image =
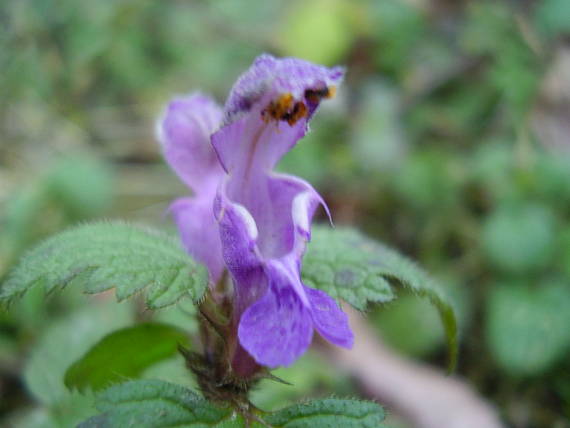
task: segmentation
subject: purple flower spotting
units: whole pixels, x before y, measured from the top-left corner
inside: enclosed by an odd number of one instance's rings
[[[226,267],[233,280],[233,315],[239,344],[234,356],[240,355],[240,346],[259,364],[270,368],[291,365],[311,344],[314,329],[332,343],[349,349],[354,342],[346,315],[334,300],[324,292],[307,287],[302,282],[300,272],[313,214],[320,204],[329,212],[323,200],[310,184],[300,178],[274,172],[275,165],[308,131],[308,123],[322,100],[332,96],[344,73],[342,68],[327,68],[293,58],[277,59],[269,55],[261,55],[234,85],[223,111],[208,97],[198,94],[176,99],[171,102],[158,125],[158,133],[166,159],[177,174],[194,192],[194,197],[177,199],[171,209],[186,249],[194,257],[207,266],[212,284],[220,280]],[[233,361],[235,368],[240,362]]]

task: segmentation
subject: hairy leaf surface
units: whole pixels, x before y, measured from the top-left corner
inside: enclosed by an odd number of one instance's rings
[[[229,407],[219,407],[207,401],[192,391],[179,385],[156,380],[142,380],[129,382],[111,387],[98,396],[97,409],[102,412],[81,424],[80,428],[98,428],[133,427],[142,428],[191,427],[242,428],[247,426],[251,428],[317,428],[321,427],[372,428],[380,428],[385,415],[382,407],[375,403],[356,400],[346,400],[334,398],[313,401],[294,405],[273,413],[268,413],[256,411],[250,419],[250,425],[245,424],[245,417]]]
[[[369,303],[384,303],[394,298],[393,285],[402,285],[421,297],[427,298],[438,310],[445,329],[449,347],[450,370],[455,366],[457,355],[457,324],[454,310],[446,294],[421,268],[404,256],[382,244],[367,238],[355,230],[344,228],[333,229],[322,226],[315,226],[312,231],[313,236],[303,263],[303,279],[307,285],[324,290],[333,297],[342,299],[359,310],[364,310]]]
[[[110,388],[99,394],[96,405],[97,409],[103,413],[88,420],[81,424],[80,428],[110,427],[124,428],[133,427],[143,428],[158,427],[229,427],[229,421],[238,417],[228,408],[220,408],[207,401],[192,391],[179,385],[156,380],[141,380],[127,382]]]
[[[65,376],[65,383],[68,388],[76,388],[80,391],[84,391],[88,388],[99,390],[113,383],[136,377],[141,374],[143,370],[156,363],[176,354],[178,345],[189,346],[189,341],[185,332],[176,327],[165,324],[153,323],[144,323],[116,331],[106,336],[97,343],[84,355],[67,369]]]
[[[316,428],[320,427],[373,428],[382,428],[381,423],[385,416],[382,407],[375,403],[351,399],[344,399],[331,398],[327,399],[317,400],[301,404],[297,404],[268,415],[263,418],[270,426],[286,428]]]
[[[24,294],[32,287],[41,287],[48,293],[71,285],[83,287],[85,293],[97,293],[115,288],[117,300],[121,301],[138,293],[144,291],[146,305],[151,309],[161,308],[175,303],[183,297],[187,296],[196,301],[201,298],[207,286],[208,278],[206,269],[188,256],[175,239],[150,229],[130,225],[120,222],[100,222],[72,228],[48,239],[25,255],[0,289],[0,302],[5,304]]]

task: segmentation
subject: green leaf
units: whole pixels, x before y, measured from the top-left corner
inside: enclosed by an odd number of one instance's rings
[[[498,268],[509,273],[523,273],[542,268],[550,261],[554,246],[556,223],[555,217],[548,206],[528,203],[526,204],[500,207],[488,217],[484,223],[482,232],[483,246],[487,257]]]
[[[111,331],[124,327],[132,322],[132,305],[128,302],[121,304],[93,299],[89,305],[49,324],[27,360],[24,369],[24,379],[27,390],[43,411],[43,421],[31,420],[27,426],[34,427],[70,427],[75,426],[93,413],[91,393],[83,395],[75,391],[71,392],[64,386],[63,377],[66,369],[95,343]],[[25,426],[26,421],[13,424],[18,427]]]
[[[357,309],[363,311],[369,303],[381,303],[390,301],[395,297],[389,283],[383,276],[383,269],[378,265],[368,263],[367,257],[358,246],[362,243],[363,237],[357,233],[347,229],[338,229],[334,230],[323,226],[314,226],[312,233],[312,241],[304,258],[302,272],[303,280],[308,286],[324,290],[332,297],[336,299],[342,299]]]
[[[175,355],[179,344],[187,347],[189,343],[186,333],[178,328],[169,325],[156,323],[146,323],[122,329],[109,334],[96,344],[84,355],[72,365],[68,369],[65,375],[65,384],[69,389],[76,388],[80,391],[84,391],[89,387],[94,390],[99,390],[114,383],[137,377],[148,367],[160,361]]]
[[[48,293],[61,289],[71,284],[82,287],[86,293],[98,293],[115,287],[116,299],[120,301],[146,290],[146,305],[152,310],[170,305],[187,296],[196,301],[201,298],[207,286],[208,278],[206,269],[191,259],[174,239],[156,231],[119,222],[99,222],[72,228],[48,239],[25,255],[0,290],[0,303],[7,304],[15,298],[20,297],[33,287],[41,287]]]
[[[542,33],[548,37],[554,37],[560,34],[566,34],[570,33],[570,3],[566,0],[544,0],[538,4],[535,11],[535,22],[537,27]]]
[[[512,145],[505,141],[499,140],[494,141],[482,144],[475,149],[469,160],[468,169],[470,175],[470,179],[484,192],[485,198],[489,198],[492,202],[501,201],[512,198],[516,188],[513,184],[513,178],[515,175],[515,160]]]
[[[424,357],[439,349],[444,340],[443,330],[436,309],[427,301],[415,295],[403,292],[398,298],[397,304],[390,305],[373,312],[370,318],[376,328],[381,334],[383,341],[391,347],[405,354],[417,357]],[[408,334],[410,325],[415,325],[414,334]]]
[[[307,403],[294,405],[264,417],[264,421],[270,424],[270,426],[284,428],[317,428],[321,427],[370,428],[381,428],[380,422],[383,422],[385,416],[383,408],[376,403],[356,400],[330,398],[319,400],[311,401]]]
[[[277,428],[313,428],[339,426],[350,428],[382,428],[380,424],[385,416],[382,407],[375,403],[356,400],[326,399],[291,406],[274,413],[255,412],[256,423],[246,425],[243,417],[229,407],[219,407],[209,402],[190,390],[181,386],[157,380],[142,380],[129,382],[111,387],[97,396],[96,408],[103,413],[80,424],[78,428],[93,428],[134,427],[141,428],[176,427],[213,427],[224,428],[248,426],[252,428],[270,427]],[[265,424],[259,423],[261,418]]]
[[[570,311],[570,288],[569,284],[555,281],[539,284],[536,288],[518,284],[495,285],[490,295],[487,310],[487,339],[495,358],[502,368],[513,375],[528,376],[540,374],[562,359],[570,349]]]
[[[566,156],[559,156],[555,154],[543,153],[539,153],[536,160],[534,175],[537,182],[537,187],[540,194],[545,196],[550,204],[561,204],[557,206],[566,206],[570,200],[570,168],[568,168],[568,160]]]
[[[344,228],[334,229],[317,225],[313,230],[313,239],[304,258],[303,271],[303,278],[307,285],[324,290],[334,298],[339,298],[346,301],[357,309],[364,310],[368,303],[377,303],[389,301],[394,297],[390,284],[401,284],[419,296],[427,298],[438,310],[445,329],[449,348],[450,369],[454,368],[457,356],[457,326],[455,312],[448,297],[438,285],[421,269],[408,259],[391,249],[362,235],[354,230]]]
[[[188,427],[217,427],[244,426],[228,424],[228,420],[234,420],[238,419],[229,408],[218,408],[187,388],[166,382],[155,380],[141,380],[128,382],[109,388],[97,396],[96,408],[103,413],[90,419],[79,425],[80,428],[111,427],[123,428],[134,427],[142,428],[183,426]]]

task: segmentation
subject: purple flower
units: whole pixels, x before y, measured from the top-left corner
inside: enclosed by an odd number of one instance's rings
[[[198,93],[187,97],[177,98],[171,101],[157,127],[157,134],[162,145],[165,158],[184,183],[192,189],[195,196],[177,199],[170,207],[186,250],[197,260],[205,264],[209,272],[210,280],[213,284],[219,280],[224,268],[224,264],[221,253],[221,245],[217,223],[213,215],[212,207],[218,186],[224,176],[224,172],[210,143],[210,136],[218,127],[222,117],[222,110],[208,97]]]
[[[311,344],[314,329],[335,345],[351,348],[353,337],[346,316],[332,298],[322,291],[309,288],[302,283],[300,274],[302,258],[310,233],[310,224],[316,208],[321,205],[329,212],[323,200],[310,184],[299,178],[274,172],[275,164],[307,133],[309,121],[322,99],[331,97],[343,76],[342,68],[326,68],[296,59],[277,59],[266,54],[256,59],[251,68],[237,80],[222,112],[210,99],[202,95],[193,95],[172,101],[158,127],[166,159],[184,182],[193,189],[195,197],[176,200],[171,208],[187,251],[208,267],[212,284],[220,280],[224,266],[231,273],[234,286],[234,322],[239,342],[232,362],[238,373],[241,347],[259,364],[270,367],[291,365]]]

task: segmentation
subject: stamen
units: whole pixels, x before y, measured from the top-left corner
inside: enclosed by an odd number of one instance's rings
[[[272,120],[280,121],[281,120],[286,121],[291,127],[300,119],[307,116],[308,112],[307,108],[304,102],[300,101],[295,102],[294,97],[289,93],[281,95],[277,100],[271,101],[267,107],[262,112],[262,118],[267,123]]]
[[[304,94],[306,100],[311,103],[316,104],[320,102],[324,98],[333,98],[336,94],[336,86],[332,85],[331,86],[325,87],[321,89],[307,89]]]

